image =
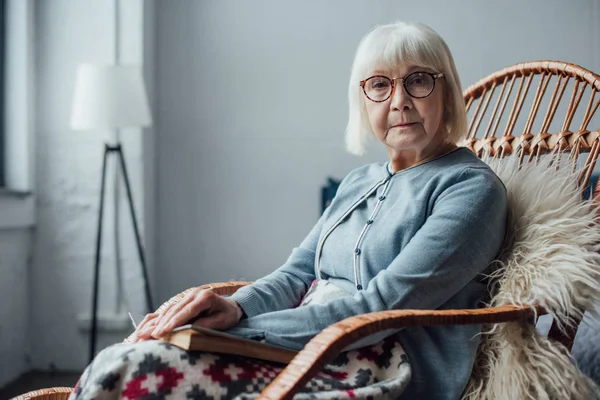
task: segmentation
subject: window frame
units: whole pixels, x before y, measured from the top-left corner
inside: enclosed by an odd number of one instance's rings
[[[5,142],[6,137],[5,132],[5,68],[6,46],[6,0],[0,0],[0,188],[4,188],[6,185],[5,166],[6,158],[5,153],[6,149]]]
[[[4,38],[2,42],[3,52],[3,75],[0,96],[6,99],[11,98],[16,93],[15,101],[8,102],[0,100],[0,112],[2,116],[2,155],[1,160],[4,185],[0,185],[0,232],[9,229],[23,229],[35,226],[36,221],[35,217],[36,201],[33,191],[34,175],[34,151],[35,147],[34,120],[34,49],[34,0],[0,0],[3,6],[2,30]]]

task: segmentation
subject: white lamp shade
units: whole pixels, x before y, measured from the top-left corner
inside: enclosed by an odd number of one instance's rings
[[[107,129],[150,126],[152,122],[147,98],[141,71],[141,67],[133,65],[106,66],[101,65],[81,64],[77,71],[73,100],[72,112],[70,125],[73,130]]]

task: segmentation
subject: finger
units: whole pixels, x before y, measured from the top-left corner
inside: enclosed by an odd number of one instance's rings
[[[140,335],[140,333],[145,331],[149,325],[156,325],[156,322],[159,321],[159,314],[155,313],[152,314],[148,314],[144,319],[136,328],[134,332],[136,335]]]
[[[211,307],[215,296],[212,292],[202,291],[197,295],[195,299],[184,306],[175,314],[173,314],[169,320],[162,323],[151,333],[153,337],[161,336],[175,328],[175,327],[183,325]]]
[[[172,305],[162,313],[160,319],[159,326],[162,326],[169,322],[174,315],[175,315],[183,308],[188,304],[193,301],[196,295],[197,290],[193,290],[189,293],[178,302]]]
[[[160,337],[175,328],[185,324],[210,307],[210,302],[204,301],[205,297],[201,296],[200,298],[190,303],[183,308],[176,314],[172,315],[170,319],[153,331],[151,335],[154,337]]]
[[[146,315],[142,321],[137,325],[136,330],[137,331],[144,329],[144,328],[149,322],[150,321],[156,319],[159,315],[159,314],[155,312],[156,313],[152,313],[146,314]]]
[[[138,332],[138,331],[135,332],[136,336],[141,340],[147,340],[152,338],[151,334],[156,328],[158,324],[158,319],[154,319],[147,324],[146,325],[143,329]]]
[[[161,332],[163,327],[178,313],[185,307],[190,303],[194,301],[196,291],[192,291],[183,298],[178,302],[174,304],[167,310],[162,314],[158,323],[154,330],[155,331],[160,330]]]
[[[131,335],[128,339],[129,343],[136,343],[140,341],[139,337],[138,337],[135,333]]]

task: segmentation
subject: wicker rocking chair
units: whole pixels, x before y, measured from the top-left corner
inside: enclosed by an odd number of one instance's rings
[[[591,132],[588,126],[599,106],[600,76],[576,65],[563,62],[535,61],[510,66],[488,76],[465,90],[464,97],[470,122],[467,137],[462,144],[478,155],[502,158],[511,154],[519,154],[521,164],[538,159],[541,155],[556,151],[570,151],[574,156],[590,153],[580,169],[580,185],[584,189],[588,184],[600,151],[600,129]],[[488,324],[522,320],[533,322],[535,313],[542,315],[546,313],[542,307],[531,305],[521,307],[507,306],[468,310],[393,310],[351,317],[329,327],[313,338],[272,383],[261,394],[262,399],[290,399],[312,377],[346,347],[361,338],[382,330],[419,326],[481,324]],[[16,399],[67,399],[73,388],[52,388],[39,390],[22,395]],[[548,336],[564,345],[570,350],[573,344],[578,325],[564,333],[553,323]],[[204,289],[228,296],[250,282],[230,282],[205,285]],[[183,292],[162,305],[179,301],[187,292]],[[543,121],[536,123],[537,114],[543,114]],[[555,120],[558,109],[564,117]],[[599,185],[592,191],[595,197],[598,193]],[[545,96],[548,88],[552,88],[550,96]],[[566,91],[565,101],[560,103]],[[535,93],[529,89],[536,86]]]

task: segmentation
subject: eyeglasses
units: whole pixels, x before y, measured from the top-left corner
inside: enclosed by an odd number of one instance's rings
[[[372,76],[360,82],[362,88],[364,93],[368,99],[374,102],[383,102],[390,98],[395,89],[395,80],[401,80],[406,91],[412,98],[424,98],[429,96],[434,90],[436,80],[444,76],[443,73],[434,74],[434,73],[416,71],[402,78],[396,78],[392,79],[381,75]]]

